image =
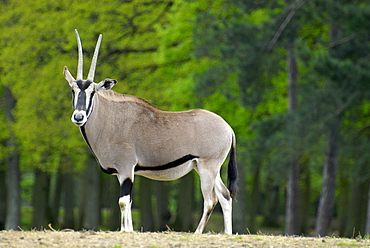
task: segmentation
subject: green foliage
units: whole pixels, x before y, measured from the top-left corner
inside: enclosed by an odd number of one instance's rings
[[[8,125],[3,117],[0,121],[0,160],[4,159],[7,151],[2,145],[13,131],[20,145],[21,167],[24,172],[38,168],[53,173],[59,168],[67,171],[81,169],[89,153],[77,127],[70,122],[70,89],[62,74],[63,66],[67,65],[75,76],[77,61],[77,47],[74,29],[78,29],[83,42],[86,76],[98,34],[104,34],[95,78],[97,82],[106,78],[114,78],[119,81],[114,90],[118,92],[140,96],[163,110],[184,110],[192,108],[205,108],[217,113],[230,123],[237,135],[238,156],[243,164],[251,164],[248,170],[252,171],[258,167],[262,168],[262,180],[271,179],[284,188],[287,162],[297,149],[310,167],[313,195],[311,202],[318,196],[321,184],[321,169],[325,156],[325,140],[327,128],[333,120],[341,119],[340,161],[342,177],[358,178],[362,182],[370,179],[369,171],[361,172],[370,159],[368,152],[369,147],[370,71],[369,54],[370,6],[364,2],[307,0],[297,9],[292,8],[301,1],[293,1],[291,6],[282,1],[249,1],[231,0],[199,1],[192,0],[164,1],[139,0],[129,1],[109,0],[97,1],[37,1],[9,0],[0,3],[0,84],[10,88],[17,101],[14,125]],[[293,113],[288,113],[286,43],[291,37],[295,38],[294,48],[298,62],[299,79],[298,96],[298,109]],[[331,40],[330,33],[333,23],[341,31],[338,40]],[[4,117],[4,107],[0,104],[0,114]],[[25,184],[29,185],[31,179],[26,178]]]
[[[54,173],[63,162],[63,157],[67,156],[73,159],[76,168],[80,168],[88,152],[77,128],[69,121],[71,113],[69,87],[62,74],[63,65],[68,65],[73,72],[77,63],[76,42],[73,29],[77,28],[80,32],[85,53],[85,74],[90,64],[92,51],[99,33],[104,33],[104,38],[96,78],[102,80],[101,75],[108,77],[115,77],[119,80],[126,79],[116,87],[116,91],[130,91],[135,95],[146,91],[149,87],[143,80],[156,66],[152,53],[158,49],[158,41],[155,37],[155,26],[162,22],[166,11],[171,2],[154,3],[150,1],[140,1],[125,3],[117,1],[105,1],[97,3],[93,1],[89,1],[82,3],[71,1],[54,1],[42,2],[32,1],[25,4],[20,0],[15,0],[5,4],[1,7],[1,27],[3,31],[1,37],[1,54],[0,59],[2,71],[1,84],[10,86],[17,101],[15,130],[21,147],[22,167],[30,169],[35,166]]]

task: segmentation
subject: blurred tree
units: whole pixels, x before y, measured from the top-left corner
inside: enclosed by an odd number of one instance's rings
[[[174,230],[189,231],[194,231],[196,227],[194,227],[193,218],[190,218],[193,214],[195,203],[194,204],[195,199],[194,194],[195,196],[195,179],[194,172],[192,172],[182,178],[178,184],[179,189],[177,199],[177,215],[175,221],[173,225]],[[199,208],[197,211],[201,211]]]
[[[253,232],[258,231],[256,224],[256,218],[261,209],[271,209],[261,207],[262,203],[261,198],[263,177],[274,178],[263,172],[263,166],[268,165],[266,161],[267,154],[271,152],[269,137],[277,131],[281,122],[271,123],[276,120],[276,115],[269,121],[268,116],[286,111],[288,104],[285,96],[286,92],[282,85],[287,83],[282,80],[284,74],[280,73],[282,68],[280,61],[285,59],[283,51],[276,49],[271,49],[275,46],[266,47],[274,33],[278,28],[273,16],[281,10],[280,3],[263,1],[252,4],[241,1],[223,1],[223,12],[205,12],[197,15],[199,20],[195,33],[195,56],[208,62],[204,69],[196,74],[197,96],[201,99],[211,98],[221,104],[220,93],[226,100],[222,108],[217,109],[221,115],[232,120],[239,142],[248,146],[247,152],[241,154],[243,160],[247,160],[251,166],[249,170],[251,187],[249,198],[250,206],[246,208],[244,202],[236,204],[235,214],[242,213],[247,209],[250,216],[248,225],[242,223],[238,223],[237,232],[244,233],[247,225],[249,231]],[[276,194],[276,190],[268,190],[264,199],[276,199],[270,194]],[[251,121],[255,123],[260,120],[265,121],[266,125],[250,125]],[[269,181],[269,187],[279,189],[278,187]],[[245,181],[241,183],[241,187],[245,190]],[[274,211],[280,209],[275,207]],[[283,103],[286,107],[281,107]]]
[[[367,203],[366,220],[366,224],[365,233],[363,234],[367,235],[370,235],[370,182],[369,184],[369,188],[367,199],[368,200]]]
[[[80,185],[83,187],[84,201],[82,205],[84,207],[80,211],[81,214],[83,212],[82,224],[82,228],[87,229],[93,229],[98,230],[101,220],[100,194],[100,177],[99,173],[101,172],[93,155],[91,155],[87,161],[86,159],[86,167],[82,173],[83,181],[83,185]]]
[[[7,154],[6,149],[6,141],[8,134],[5,120],[5,104],[4,91],[4,87],[0,87],[0,117],[1,115],[0,124],[0,128],[2,131],[0,137],[0,193],[0,230],[3,230],[5,227],[6,214],[7,198],[6,175],[7,162],[6,161]],[[1,77],[0,75],[0,79],[1,81]]]
[[[155,202],[155,211],[154,215],[155,223],[155,230],[164,231],[168,230],[170,220],[172,215],[170,209],[170,200],[169,202],[170,194],[170,190],[171,183],[169,182],[156,182],[156,187],[154,192],[156,201]]]
[[[75,164],[80,167],[83,160],[82,141],[78,140],[78,131],[67,126],[69,113],[65,111],[70,104],[66,94],[60,94],[60,86],[53,84],[56,78],[61,78],[60,70],[64,63],[63,56],[68,59],[66,55],[64,33],[56,27],[56,20],[64,20],[66,12],[59,11],[67,6],[64,5],[58,6],[57,1],[52,1],[47,4],[31,0],[26,6],[22,1],[10,1],[1,5],[1,33],[1,50],[0,61],[2,69],[2,83],[8,86],[17,101],[16,107],[13,112],[15,119],[14,127],[12,133],[19,143],[20,163],[22,171],[40,171],[37,175],[56,172],[62,157],[67,156],[74,157]],[[47,222],[46,213],[49,209],[47,200],[49,189],[38,185],[43,180],[35,180],[35,190],[42,189],[42,191],[33,193],[35,207],[41,212],[34,211],[33,224],[39,226]],[[45,192],[43,199],[37,201],[43,192]],[[17,194],[13,194],[15,200]],[[69,86],[65,85],[65,90]]]
[[[14,133],[10,131],[10,135],[6,142],[7,154],[7,161],[6,184],[7,205],[6,207],[7,213],[5,221],[5,229],[10,229],[17,230],[17,229],[21,222],[20,209],[21,211],[20,182],[19,155],[18,145]],[[7,128],[12,131],[14,123],[14,118],[13,113],[16,103],[12,93],[9,87],[5,86],[4,89],[5,113],[5,120],[7,124]]]
[[[329,38],[329,16],[336,15],[346,27],[358,24],[368,15],[367,4],[356,7],[349,3],[342,2],[334,4],[330,1],[292,1],[291,8],[283,8],[282,1],[261,1],[250,3],[243,1],[233,1],[241,10],[231,12],[234,19],[229,17],[226,23],[215,19],[206,25],[213,28],[197,42],[207,44],[196,48],[195,52],[199,51],[200,57],[208,56],[222,60],[220,65],[214,63],[199,75],[202,83],[198,93],[209,95],[221,88],[219,83],[221,78],[227,78],[227,72],[235,71],[242,101],[245,106],[253,111],[254,124],[251,131],[256,134],[253,144],[259,144],[259,149],[249,150],[255,165],[261,166],[267,163],[272,170],[265,168],[265,173],[285,170],[293,157],[298,164],[297,156],[304,151],[309,156],[322,157],[314,150],[321,150],[324,154],[323,138],[331,139],[327,161],[336,161],[338,141],[334,134],[338,134],[336,116],[341,115],[359,102],[359,92],[353,92],[354,88],[341,87],[349,84],[344,83],[348,77],[355,83],[360,78],[366,82],[366,77],[363,63],[367,53],[352,67],[347,58],[341,57],[330,65],[326,55],[333,46],[340,46],[344,43],[352,44],[353,38],[364,39],[363,44],[367,44],[365,31],[354,31],[362,35],[350,34],[331,42]],[[282,66],[286,60],[284,53],[290,46],[285,46],[286,42],[291,43],[296,38],[294,43],[298,60],[297,70],[302,72],[300,78],[302,90],[297,91],[296,101],[300,103],[294,112],[286,112],[287,108],[282,108],[286,93],[282,88],[288,78]],[[340,73],[341,77],[335,76],[334,67],[341,68],[343,74],[346,67],[356,70],[358,76],[352,77],[349,71],[344,75]],[[288,218],[294,222],[285,224],[292,226],[292,233],[299,233],[297,222],[300,218]],[[344,20],[353,11],[358,14],[352,23]],[[356,83],[365,95],[368,90],[363,88],[363,84]],[[335,170],[329,170],[330,178],[335,178]],[[367,51],[368,47],[358,46],[359,50]],[[294,212],[288,207],[286,211],[288,216]],[[299,187],[309,187],[310,181],[300,180],[308,185]],[[297,175],[292,185],[298,186]],[[331,193],[336,188],[329,182]],[[264,158],[262,163],[256,162],[258,157]],[[298,63],[303,63],[306,68],[300,67]],[[331,180],[324,179],[324,185]],[[287,71],[289,76],[295,74]],[[300,200],[308,202],[309,198]],[[271,178],[280,178],[275,175]],[[322,204],[328,208],[330,205]]]
[[[7,194],[6,181],[5,165],[6,165],[4,160],[0,160],[1,161],[0,164],[0,230],[2,230],[5,228],[6,210],[6,198]]]
[[[293,235],[300,234],[299,211],[300,205],[299,207],[300,194],[299,189],[300,167],[300,155],[298,150],[297,152],[293,141],[290,147],[292,154],[288,161],[289,165],[288,180],[285,217],[285,233],[288,235]],[[288,89],[288,112],[293,115],[298,107],[298,68],[296,55],[295,40],[297,37],[297,31],[292,19],[296,11],[304,4],[301,0],[297,2],[290,0],[286,0],[285,3],[287,6],[289,11],[287,16],[281,26],[281,29],[283,25],[287,26],[286,22],[292,22],[293,24],[289,31],[290,31],[286,41],[287,59]]]
[[[140,231],[152,231],[154,230],[155,222],[153,214],[154,209],[153,211],[152,197],[154,192],[153,193],[154,186],[153,188],[154,181],[151,181],[153,180],[146,178],[142,177],[138,179],[139,183],[139,190],[140,194],[139,199],[140,205],[139,203],[140,213]]]
[[[60,223],[59,222],[59,209],[61,200],[62,182],[62,174],[60,168],[59,168],[57,172],[54,174],[50,175],[51,179],[50,180],[50,187],[49,202],[50,224],[55,226]]]
[[[370,18],[370,6],[367,4],[355,4],[342,1],[336,3],[334,8],[325,5],[327,13],[331,13],[327,17],[330,24],[330,34],[329,44],[327,52],[319,56],[320,60],[316,60],[316,72],[320,73],[326,77],[328,81],[326,86],[334,96],[331,103],[332,109],[327,118],[327,125],[328,129],[327,140],[328,148],[326,161],[324,169],[324,177],[322,194],[319,206],[315,234],[322,236],[328,234],[331,220],[333,213],[335,187],[337,167],[340,162],[340,152],[347,144],[343,143],[343,124],[345,121],[346,113],[358,105],[360,105],[369,98],[370,87],[364,82],[368,80],[370,75],[369,70],[370,64],[363,61],[368,61],[368,55],[370,51],[368,44],[370,37],[368,25],[357,25],[365,18]],[[357,226],[364,231],[364,223],[357,223]],[[360,157],[367,160],[366,155]],[[352,192],[351,197],[356,197]],[[358,159],[357,164],[361,165]]]
[[[35,228],[42,228],[47,226],[50,220],[49,203],[50,178],[50,174],[47,173],[39,169],[35,169],[35,181],[33,187],[33,194],[32,205],[33,209],[32,220],[31,226]]]

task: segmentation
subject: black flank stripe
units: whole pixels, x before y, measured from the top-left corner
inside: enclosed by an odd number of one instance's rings
[[[114,168],[110,168],[104,169],[104,168],[100,166],[101,169],[104,173],[112,175],[110,174],[118,174],[118,171]]]
[[[149,171],[147,170],[153,171],[157,171],[170,169],[181,165],[190,160],[191,160],[195,158],[199,158],[200,157],[189,154],[169,163],[163,165],[150,167],[151,166],[144,166],[136,165],[135,168],[135,172],[140,171]]]
[[[176,160],[166,164],[158,166],[152,167],[136,165],[134,170],[135,172],[140,171],[157,171],[169,169],[179,166],[190,160],[194,159],[195,158],[200,158],[197,156],[193,156],[195,155],[188,154]],[[81,133],[84,138],[85,141],[96,159],[100,166],[102,171],[105,173],[110,174],[118,174],[117,170],[113,168],[104,169],[103,166],[102,168],[98,159],[95,155],[90,145],[86,135],[85,127],[84,125],[80,127],[80,129]]]

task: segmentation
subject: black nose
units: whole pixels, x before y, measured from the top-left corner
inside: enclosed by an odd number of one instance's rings
[[[74,115],[74,119],[78,122],[82,121],[84,117],[81,113],[77,113]]]

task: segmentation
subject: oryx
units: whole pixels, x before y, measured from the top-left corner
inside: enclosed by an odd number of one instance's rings
[[[131,212],[132,197],[131,193],[134,179],[134,175],[141,175],[156,180],[174,180],[180,178],[194,169],[199,174],[201,183],[201,190],[204,200],[203,214],[195,233],[202,233],[207,222],[216,204],[220,202],[224,217],[224,231],[227,235],[232,233],[232,199],[235,195],[237,175],[235,144],[235,135],[231,127],[219,116],[206,110],[200,109],[178,112],[168,112],[159,110],[145,100],[134,96],[119,94],[110,90],[115,85],[117,81],[113,79],[106,79],[98,83],[94,83],[94,75],[102,36],[100,34],[95,50],[87,79],[83,81],[83,55],[81,41],[77,30],[75,30],[78,44],[78,67],[76,80],[65,65],[64,74],[72,89],[72,102],[74,111],[71,119],[74,124],[80,127],[80,131],[104,172],[117,175],[121,187],[119,201],[121,212],[121,231],[133,231]],[[228,188],[223,183],[220,176],[220,168],[230,151],[230,157],[228,167]]]

